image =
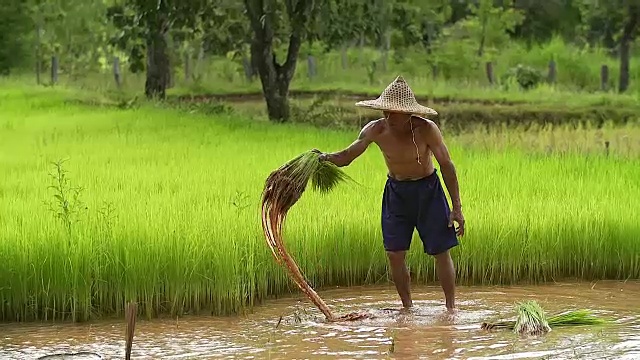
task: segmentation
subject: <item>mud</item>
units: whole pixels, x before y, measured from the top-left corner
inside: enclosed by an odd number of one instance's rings
[[[330,306],[340,312],[368,311],[374,314],[374,318],[348,323],[331,323],[303,296],[269,302],[257,308],[250,315],[235,317],[188,317],[176,319],[138,320],[133,347],[132,359],[348,359],[640,359],[640,282],[600,282],[579,284],[571,283],[524,287],[459,287],[458,292],[458,312],[452,315],[445,312],[440,287],[413,286],[415,308],[407,313],[385,310],[399,305],[395,289],[388,287],[375,287],[340,289],[320,292]],[[105,359],[124,359],[125,321],[120,320],[81,324],[56,324],[0,325],[0,359],[33,359],[47,355],[84,352],[94,353]],[[557,328],[542,337],[520,337],[508,331],[488,332],[479,328],[482,322],[514,317],[514,302],[536,299],[549,314],[580,308],[592,309],[597,315],[616,319],[612,324],[596,327],[589,326]]]

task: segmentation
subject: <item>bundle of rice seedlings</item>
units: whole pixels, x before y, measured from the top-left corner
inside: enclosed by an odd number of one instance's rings
[[[609,321],[597,317],[587,310],[576,310],[574,311],[569,311],[550,317],[548,320],[549,325],[553,327],[569,326],[584,325],[596,325],[605,324]]]
[[[493,322],[495,323],[484,322],[480,328],[488,330],[501,329],[508,329],[520,334],[524,334],[539,335],[547,332],[556,327],[567,326],[594,325],[604,324],[609,321],[597,317],[587,310],[580,310],[568,311],[546,318],[543,309],[534,301],[524,303],[520,303],[517,308],[518,314],[516,320]]]
[[[338,183],[350,179],[341,169],[329,162],[320,161],[318,152],[312,151],[307,151],[286,163],[268,176],[262,195],[262,224],[264,235],[276,261],[287,269],[292,279],[306,296],[313,302],[329,321],[357,320],[368,316],[367,314],[353,313],[338,317],[334,316],[326,304],[308,283],[293,259],[288,253],[282,239],[282,228],[288,211],[300,199],[310,181],[314,189],[322,193],[329,193]]]
[[[513,331],[516,333],[524,335],[539,335],[551,331],[545,315],[544,311],[536,301],[529,301],[528,302],[518,303],[517,310],[518,315],[516,319]]]

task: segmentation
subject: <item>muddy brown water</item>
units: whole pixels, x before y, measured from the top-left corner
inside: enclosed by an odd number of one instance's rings
[[[349,323],[326,323],[321,315],[303,296],[270,301],[244,316],[232,317],[184,317],[177,319],[139,320],[136,327],[132,358],[137,359],[390,359],[640,359],[640,282],[599,282],[581,284],[571,283],[524,287],[458,287],[458,312],[453,317],[444,312],[440,287],[413,286],[415,309],[411,313],[401,314],[383,309],[398,306],[397,295],[392,287],[370,287],[319,291],[336,314],[364,310],[374,314],[375,318]],[[86,352],[98,354],[103,359],[124,359],[124,321],[113,322],[101,321],[89,324],[0,324],[0,359],[32,359],[51,354]],[[521,337],[504,330],[489,332],[480,329],[481,322],[515,317],[514,302],[535,299],[551,314],[578,308],[591,309],[599,315],[614,318],[610,325],[556,328],[547,335],[536,337]],[[84,359],[98,358],[85,354]]]

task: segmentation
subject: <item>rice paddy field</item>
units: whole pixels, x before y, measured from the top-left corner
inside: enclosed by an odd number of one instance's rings
[[[148,104],[129,109],[84,106],[65,101],[73,95],[63,90],[5,87],[0,92],[0,321],[85,320],[123,314],[125,302],[133,299],[146,317],[205,313],[219,315],[238,313],[270,297],[298,291],[272,257],[261,232],[259,206],[264,181],[270,172],[297,155],[312,148],[335,152],[352,142],[358,132],[326,129],[299,124],[275,125],[231,112],[209,115]],[[478,130],[445,137],[458,171],[467,230],[460,246],[452,252],[460,285],[521,284],[568,280],[640,279],[640,203],[640,128],[634,124],[620,127],[568,129],[564,128]],[[284,236],[290,251],[315,289],[388,283],[387,265],[380,234],[380,203],[386,172],[380,151],[374,146],[345,170],[358,184],[343,184],[327,196],[307,191],[288,215]],[[422,285],[436,281],[433,260],[423,255],[418,241],[414,242],[408,260],[414,281]]]

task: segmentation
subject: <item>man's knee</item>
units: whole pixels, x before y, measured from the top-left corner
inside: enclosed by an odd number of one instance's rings
[[[446,262],[450,262],[451,260],[450,254],[449,250],[444,251],[444,252],[434,255],[436,262],[441,263]]]
[[[393,266],[399,266],[404,265],[406,251],[387,251],[387,255],[390,263]]]

